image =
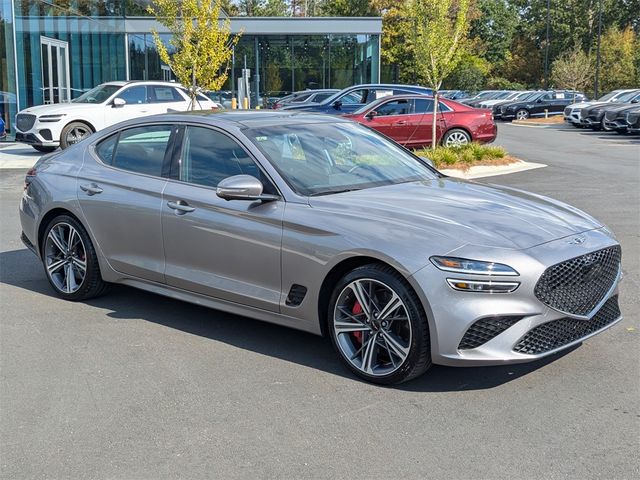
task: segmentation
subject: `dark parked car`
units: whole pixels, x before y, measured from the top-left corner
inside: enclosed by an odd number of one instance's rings
[[[294,106],[285,107],[284,110],[298,110],[310,112],[334,114],[343,114],[352,113],[375,100],[392,95],[411,94],[432,95],[433,91],[428,88],[410,85],[374,84],[364,84],[350,87],[344,89],[318,104]]]
[[[627,133],[628,129],[627,118],[627,113],[634,111],[640,111],[638,104],[636,104],[624,106],[625,107],[614,108],[607,110],[604,117],[603,122],[606,130],[613,130],[621,134]]]
[[[345,117],[356,121],[386,135],[404,146],[415,148],[430,146],[432,142],[433,110],[433,98],[417,95],[402,95],[378,100]],[[438,120],[436,126],[437,142],[447,146],[457,146],[474,141],[483,143],[492,142],[498,133],[490,110],[473,108],[447,99],[439,99]]]
[[[628,128],[628,132],[632,134],[640,134],[640,108],[636,109],[627,113],[626,120]]]
[[[449,99],[459,101],[470,97],[470,95],[468,91],[458,90],[440,90],[439,93],[442,96]]]
[[[291,105],[307,105],[313,103],[320,103],[341,90],[337,89],[318,89],[316,90],[306,90],[295,92],[276,101],[271,107],[273,109],[279,109]]]
[[[526,99],[505,104],[500,106],[500,117],[504,120],[514,119],[523,120],[532,117],[537,117],[544,116],[546,113],[550,115],[558,115],[563,113],[565,107],[570,104],[586,99],[585,95],[579,92],[563,91],[542,91]]]
[[[605,113],[610,112],[616,112],[631,106],[635,106],[640,100],[640,90],[637,90],[632,97],[628,98],[626,102],[622,103],[599,103],[586,108],[583,108],[580,113],[580,121],[582,125],[597,131],[602,130],[608,130],[612,129],[605,124]]]

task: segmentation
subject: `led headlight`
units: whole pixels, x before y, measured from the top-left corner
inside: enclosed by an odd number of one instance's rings
[[[461,291],[485,293],[510,293],[516,290],[520,284],[517,282],[501,282],[487,281],[465,280],[447,278],[447,281],[451,288],[455,290]]]
[[[433,256],[429,260],[439,269],[445,271],[465,274],[482,275],[509,276],[516,276],[520,274],[510,266],[498,263],[479,261],[461,258]]]
[[[39,117],[39,121],[42,122],[57,122],[61,120],[67,114],[52,114],[48,115],[43,115]]]

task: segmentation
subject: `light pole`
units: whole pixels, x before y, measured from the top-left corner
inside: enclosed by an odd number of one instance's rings
[[[544,76],[545,88],[549,88],[549,67],[548,65],[549,61],[550,27],[550,0],[547,0],[546,30],[545,54],[544,59]]]
[[[598,30],[597,39],[596,62],[596,67],[594,87],[594,97],[598,98],[599,83],[600,63],[600,51],[601,37],[602,15],[602,0],[599,0],[598,5],[599,9],[598,16]]]

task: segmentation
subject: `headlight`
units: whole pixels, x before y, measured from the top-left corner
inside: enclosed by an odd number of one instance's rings
[[[434,256],[429,259],[437,268],[444,271],[467,274],[480,275],[511,276],[516,276],[520,274],[510,266],[498,263],[479,261],[461,258],[451,257],[444,257]]]
[[[66,114],[52,114],[50,115],[42,115],[37,119],[41,122],[57,122],[61,120]]]
[[[451,288],[460,291],[486,293],[510,293],[516,290],[520,284],[519,282],[501,282],[487,281],[465,280],[447,278],[447,281]]]

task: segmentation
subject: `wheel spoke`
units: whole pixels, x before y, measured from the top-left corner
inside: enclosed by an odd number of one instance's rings
[[[378,333],[376,332],[370,337],[362,354],[362,359],[361,368],[364,372],[369,374],[373,373],[374,361],[374,353],[376,350],[376,341]]]
[[[56,232],[56,228],[52,228],[50,232],[49,233],[49,237],[61,253],[65,254],[67,250],[61,239]]]
[[[74,242],[76,235],[76,230],[70,227],[69,230],[67,242],[67,247],[69,251],[73,251],[72,250],[74,246]]]
[[[359,323],[363,323],[360,319],[356,318],[361,315],[365,315],[364,312],[359,313],[357,314],[353,314],[343,307],[338,306],[338,310],[343,314],[352,320]]]
[[[83,275],[86,271],[86,262],[76,257],[72,257],[72,263],[78,268]]]
[[[399,341],[394,338],[394,335],[387,331],[381,330],[382,337],[383,337],[389,348],[389,352],[394,354],[401,360],[400,364],[405,360],[408,355],[409,351],[409,347],[404,347]]]
[[[52,274],[58,271],[62,266],[66,265],[67,261],[66,259],[63,259],[55,261],[54,262],[48,265],[47,266],[47,270],[48,270],[50,274]]]
[[[402,304],[402,302],[398,295],[394,291],[391,298],[387,303],[380,311],[378,315],[378,320],[383,320],[390,316],[389,315],[397,310]]]
[[[371,329],[365,324],[361,323],[341,322],[337,321],[333,323],[337,335],[338,334],[348,333],[350,332],[367,331]]]
[[[372,314],[371,310],[371,306],[368,300],[367,295],[360,281],[355,281],[352,285],[352,290],[365,315],[367,319],[370,319]]]

